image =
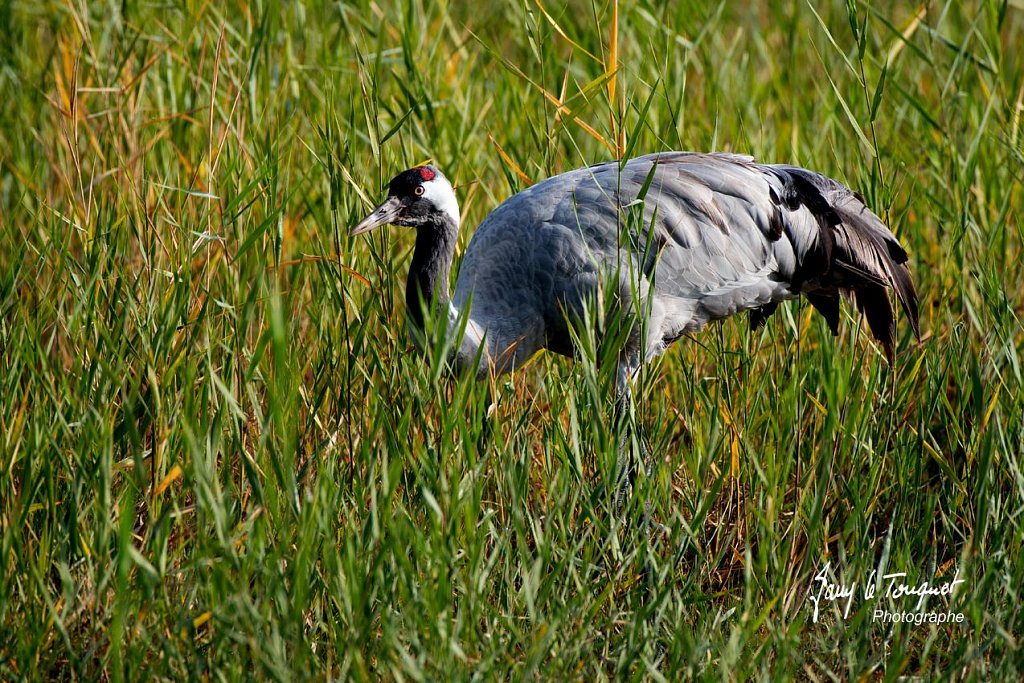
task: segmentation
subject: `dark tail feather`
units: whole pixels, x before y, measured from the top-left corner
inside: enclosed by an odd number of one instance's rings
[[[910,322],[916,338],[920,341],[919,314],[917,297],[909,270],[905,263],[906,257],[905,251],[903,255],[904,262],[899,263],[893,272],[893,286],[900,302]]]
[[[755,331],[765,325],[767,320],[774,312],[778,306],[778,302],[773,302],[748,310],[749,316],[750,330]]]
[[[866,318],[873,336],[882,346],[888,361],[891,365],[894,360],[894,350],[895,322],[887,290],[883,286],[873,283],[867,283],[854,287],[857,308]]]
[[[868,208],[860,197],[841,184],[823,175],[799,167],[777,165],[764,167],[782,183],[781,192],[771,191],[775,205],[792,211],[804,206],[817,218],[818,232],[810,239],[806,234],[791,236],[793,243],[799,246],[798,261],[793,283],[826,319],[834,334],[839,327],[839,292],[850,294],[891,362],[893,357],[895,326],[888,290],[893,289],[918,339],[920,335],[917,297],[907,263],[907,253],[882,221]],[[763,316],[754,314],[751,321],[759,321]]]
[[[894,360],[895,321],[888,290],[893,290],[910,323],[916,337],[920,339],[918,300],[907,264],[907,253],[879,218],[866,207],[853,193],[833,198],[841,223],[835,227],[836,254],[831,279],[842,289],[852,290],[858,310],[865,316],[872,333],[882,346],[890,363]]]
[[[837,335],[840,316],[839,296],[835,294],[830,295],[822,292],[815,292],[806,294],[808,300],[823,316],[826,320],[830,330],[833,335]]]

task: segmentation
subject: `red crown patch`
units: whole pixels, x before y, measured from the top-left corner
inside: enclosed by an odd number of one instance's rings
[[[427,167],[422,167],[418,169],[420,176],[423,181],[429,181],[433,179],[436,175],[434,171]]]

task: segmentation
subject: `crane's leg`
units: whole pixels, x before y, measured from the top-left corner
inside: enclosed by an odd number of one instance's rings
[[[640,467],[644,468],[645,475],[649,476],[652,471],[652,458],[643,438],[642,431],[639,427],[632,395],[632,384],[640,363],[619,361],[616,378],[616,425],[623,435],[619,443],[616,479],[615,506],[620,514],[635,488]],[[639,578],[644,603],[648,603],[655,587],[652,581],[656,573],[649,550],[641,544],[640,551],[644,553]],[[631,532],[634,542],[644,543],[641,538],[645,539],[647,545],[652,544],[651,523],[651,506],[649,500],[645,500],[639,523]],[[651,627],[657,627],[652,620]],[[627,521],[627,529],[631,526]]]
[[[616,473],[616,493],[615,504],[617,508],[621,509],[633,490],[641,466],[647,476],[651,474],[651,458],[638,425],[632,395],[632,383],[639,368],[639,359],[631,355],[619,361],[616,377],[616,395],[615,414],[616,426],[622,435],[619,443]]]

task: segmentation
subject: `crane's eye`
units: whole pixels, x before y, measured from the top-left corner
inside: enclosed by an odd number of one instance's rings
[[[415,186],[413,191],[416,196],[422,196],[424,193],[424,188],[422,185],[419,185]]]

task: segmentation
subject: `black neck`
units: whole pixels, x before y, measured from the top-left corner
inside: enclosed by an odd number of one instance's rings
[[[453,258],[458,231],[458,226],[447,216],[441,215],[429,220],[417,228],[416,244],[408,277],[406,293],[407,314],[416,329],[423,330],[425,305],[435,314],[449,303],[449,274]]]

